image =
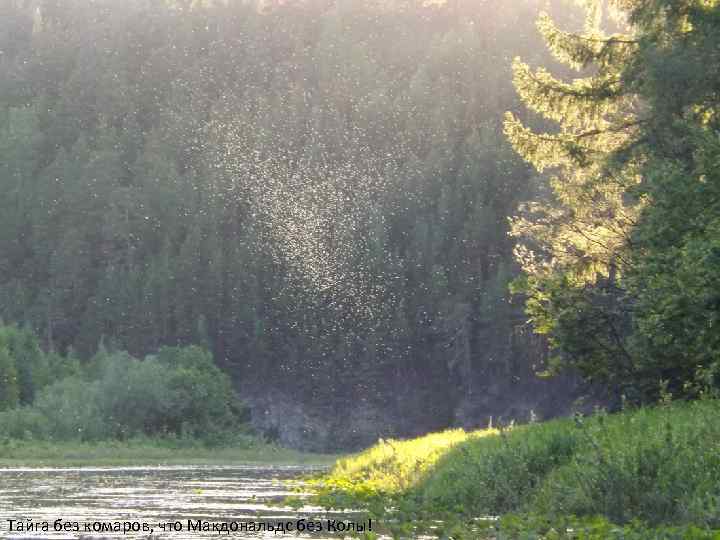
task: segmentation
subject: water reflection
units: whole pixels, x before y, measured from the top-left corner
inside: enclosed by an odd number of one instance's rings
[[[218,537],[217,532],[187,531],[187,521],[200,519],[215,523],[242,521],[250,523],[307,520],[355,519],[349,515],[331,513],[316,507],[306,506],[297,510],[277,504],[301,484],[298,478],[312,472],[312,468],[287,466],[179,467],[32,468],[0,469],[0,538],[149,538],[147,533],[53,532],[52,522],[60,517],[66,522],[139,522],[154,525],[152,538],[171,538],[177,540],[202,537]],[[281,535],[268,531],[232,533],[232,538],[312,538],[317,540],[339,537],[328,532]],[[9,532],[9,520],[30,520],[34,523],[50,521],[50,532]],[[156,524],[177,521],[183,525],[183,531],[160,531]]]

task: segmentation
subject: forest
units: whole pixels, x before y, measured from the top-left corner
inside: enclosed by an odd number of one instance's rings
[[[21,437],[123,438],[135,433],[210,436],[250,429],[285,446],[312,451],[358,450],[383,437],[409,437],[449,427],[475,427],[548,418],[578,410],[715,395],[720,381],[720,116],[720,8],[716,0],[669,1],[405,0],[0,0],[0,321],[0,418]],[[133,399],[148,406],[142,416],[127,412]]]
[[[499,2],[428,5],[416,2],[204,2],[3,1],[2,88],[0,251],[0,318],[35,332],[43,349],[89,362],[100,345],[141,357],[167,346],[197,345],[208,349],[253,411],[257,427],[286,445],[315,449],[355,448],[384,436],[417,434],[451,425],[478,425],[498,416],[555,415],[573,399],[551,397],[532,369],[545,358],[545,344],[527,328],[521,300],[513,300],[506,286],[518,274],[508,222],[519,202],[534,197],[533,173],[503,137],[503,112],[524,113],[512,86],[511,59],[516,55],[548,61],[533,23],[540,2],[521,1],[510,11]]]

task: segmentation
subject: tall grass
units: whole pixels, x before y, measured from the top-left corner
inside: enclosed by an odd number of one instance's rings
[[[318,502],[324,505],[364,508],[380,519],[418,522],[439,519],[447,523],[467,523],[478,518],[512,513],[543,518],[532,523],[571,523],[573,519],[596,520],[595,527],[608,533],[598,522],[638,528],[640,521],[648,526],[695,526],[705,531],[720,528],[720,402],[708,400],[583,418],[563,419],[498,431],[449,431],[409,441],[384,441],[363,453],[338,464],[316,487]]]

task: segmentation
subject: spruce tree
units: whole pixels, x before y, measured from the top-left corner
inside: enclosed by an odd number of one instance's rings
[[[628,197],[628,192],[637,182],[635,159],[615,160],[616,156],[636,139],[640,120],[634,94],[623,79],[625,63],[637,50],[637,40],[625,35],[605,35],[600,31],[597,14],[601,3],[593,2],[584,31],[578,34],[559,30],[547,15],[540,16],[538,26],[554,56],[562,63],[586,75],[568,82],[555,78],[543,68],[534,70],[516,58],[513,66],[515,86],[527,107],[558,125],[552,132],[538,133],[527,127],[514,115],[507,113],[505,131],[514,148],[541,173],[550,172],[541,178],[549,184],[550,192],[544,200],[525,205],[513,225],[513,232],[519,239],[516,253],[527,277],[519,289],[527,294],[527,309],[537,332],[547,334],[558,354],[550,368],[566,365],[577,367],[587,375],[609,380],[622,375],[622,365],[610,371],[604,368],[618,357],[626,361],[622,331],[606,305],[622,295],[616,294],[617,270],[627,256],[629,232],[637,217],[639,202]],[[584,316],[592,312],[592,318],[604,321],[599,325],[588,326]]]
[[[717,129],[717,47],[720,16],[717,1],[684,0],[679,2],[618,0],[610,4],[627,12],[628,35],[601,33],[602,2],[592,0],[584,33],[561,32],[546,15],[538,25],[555,57],[586,75],[566,83],[542,69],[534,71],[518,60],[514,66],[516,88],[528,107],[558,125],[551,133],[537,133],[508,114],[505,131],[516,150],[540,172],[549,171],[550,196],[544,202],[526,205],[514,224],[514,233],[522,239],[517,251],[527,276],[518,289],[527,294],[527,309],[538,332],[547,334],[558,354],[552,367],[574,366],[593,379],[610,382],[641,398],[656,397],[660,387],[687,394],[697,392],[698,378],[713,379],[718,368],[715,343],[717,308],[710,286],[716,278],[711,259],[717,208],[711,162],[718,154],[710,133]],[[672,291],[683,279],[695,293]],[[690,262],[688,239],[700,260]],[[699,213],[699,219],[688,219],[688,210]],[[699,236],[711,242],[700,249]],[[707,275],[696,275],[704,267]],[[700,300],[703,308],[693,307]]]

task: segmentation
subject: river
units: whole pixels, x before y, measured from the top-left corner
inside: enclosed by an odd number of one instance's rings
[[[311,538],[315,540],[335,539],[346,536],[337,532],[338,528],[368,526],[367,521],[349,514],[334,514],[319,508],[306,505],[296,509],[281,505],[283,499],[303,487],[300,478],[312,472],[312,468],[296,466],[159,466],[151,467],[25,468],[0,469],[0,537],[17,539],[40,538],[70,539],[91,538],[164,538],[178,540],[227,536],[226,526],[232,538]],[[287,533],[274,531],[280,522],[291,530]],[[45,531],[40,527],[45,521],[49,530]],[[312,521],[314,530],[306,529]]]

